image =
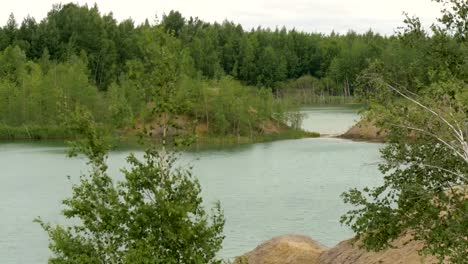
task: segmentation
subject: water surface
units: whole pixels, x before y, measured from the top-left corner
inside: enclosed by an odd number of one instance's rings
[[[358,111],[361,107],[358,105],[316,105],[316,106],[303,107],[301,112],[305,115],[302,125],[304,129],[321,133],[321,134],[336,135],[344,133],[356,123],[359,119]]]
[[[382,180],[375,163],[379,161],[378,144],[329,138],[311,139],[288,140],[186,153],[182,156],[181,164],[194,164],[194,174],[198,176],[203,190],[202,194],[208,206],[220,199],[226,219],[224,248],[219,255],[230,258],[252,249],[260,243],[277,235],[288,234],[305,234],[328,246],[332,246],[343,239],[349,238],[353,234],[338,222],[339,216],[348,209],[338,196],[349,188],[377,184]],[[65,148],[62,144],[40,143],[2,143],[0,149],[0,263],[45,263],[50,253],[47,248],[48,238],[39,226],[31,221],[38,216],[52,223],[63,223],[64,219],[60,216],[61,200],[70,195],[71,182],[76,182],[81,172],[86,172],[85,161],[78,158],[70,159],[65,157]],[[109,159],[110,171],[112,175],[119,175],[118,169],[124,166],[127,152],[111,152]],[[328,110],[308,109],[318,115],[330,116]],[[322,125],[323,130],[327,126],[316,122],[328,118],[314,116],[312,124]],[[346,125],[328,124],[335,131]],[[349,108],[342,111],[334,109],[333,113],[349,114]],[[338,123],[345,119],[340,117],[332,120]]]

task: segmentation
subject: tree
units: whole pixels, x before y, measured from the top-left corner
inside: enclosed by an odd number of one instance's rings
[[[432,254],[438,257],[440,263],[466,263],[468,248],[468,85],[464,75],[452,70],[463,66],[465,62],[459,60],[450,53],[440,52],[438,43],[443,41],[450,46],[452,39],[439,36],[449,36],[453,32],[449,31],[436,32],[434,38],[423,54],[433,60],[438,60],[446,62],[454,67],[446,67],[434,62],[430,63],[427,81],[415,89],[410,89],[398,84],[398,80],[388,79],[388,75],[375,71],[366,72],[367,86],[374,89],[367,99],[371,106],[370,117],[377,121],[378,125],[388,133],[387,144],[381,151],[384,162],[378,167],[384,175],[383,185],[373,188],[353,189],[343,194],[344,201],[356,207],[343,216],[341,220],[355,231],[364,248],[371,250],[381,250],[389,246],[392,240],[409,233],[414,240],[421,240],[425,243],[421,253]],[[407,19],[410,28],[404,33],[403,38],[410,41],[427,38],[421,33],[418,19]],[[450,1],[455,9],[462,8],[467,11],[468,1]],[[454,36],[467,33],[456,31]],[[448,16],[444,8],[444,17]],[[442,29],[433,27],[437,31]]]
[[[185,19],[180,12],[172,10],[171,10],[169,14],[168,15],[164,14],[163,16],[162,23],[161,23],[167,33],[174,34],[174,36],[179,37],[181,31],[184,26],[186,21]]]
[[[466,263],[468,227],[468,143],[467,139],[468,123],[468,108],[467,85],[461,82],[435,83],[434,88],[449,87],[458,90],[458,97],[450,99],[446,96],[436,101],[427,97],[420,97],[416,100],[413,96],[385,83],[380,83],[413,103],[408,105],[406,101],[389,101],[389,94],[384,105],[374,106],[373,112],[377,114],[380,126],[388,132],[388,144],[381,150],[384,161],[379,167],[384,176],[384,182],[382,186],[360,190],[355,189],[343,194],[344,201],[357,207],[343,216],[341,221],[350,226],[357,233],[357,239],[362,239],[365,248],[371,250],[380,250],[386,248],[392,240],[406,233],[412,234],[414,240],[423,240],[425,244],[422,253],[429,253],[438,257],[442,264],[444,260],[453,263]]]
[[[81,6],[71,3],[63,5],[56,5],[51,12],[49,12],[46,20],[42,24],[43,29],[39,30],[43,37],[50,36],[52,39],[42,39],[54,59],[66,60],[73,56],[85,51],[88,57],[88,66],[90,70],[90,78],[101,90],[105,90],[112,82],[115,77],[117,54],[116,47],[114,41],[116,26],[116,20],[112,18],[112,15],[101,16],[97,6],[90,8],[86,5]]]
[[[284,80],[286,75],[286,64],[284,58],[280,57],[272,46],[268,46],[261,53],[257,63],[257,68],[259,68],[259,74],[257,78],[258,85],[263,85],[267,87],[274,87],[275,83],[279,81]]]
[[[18,29],[18,24],[13,13],[11,13],[8,19],[6,24],[3,28],[3,36],[4,40],[0,42],[3,46],[0,46],[1,50],[5,48],[10,45],[13,45],[16,39],[16,37]]]
[[[49,236],[53,256],[49,259],[50,263],[205,263],[221,263],[216,258],[216,252],[220,249],[223,238],[222,232],[224,219],[218,202],[210,217],[203,207],[200,186],[189,170],[175,167],[176,156],[167,152],[161,152],[152,147],[146,150],[142,161],[132,154],[128,156],[127,160],[131,167],[122,171],[126,179],[117,183],[107,172],[106,158],[109,147],[102,139],[102,135],[96,131],[89,112],[79,110],[73,115],[71,123],[76,130],[83,135],[82,139],[74,143],[71,154],[83,153],[87,157],[90,170],[88,175],[82,175],[78,184],[73,186],[72,197],[62,202],[66,207],[63,213],[66,218],[79,220],[76,224],[69,226],[53,226],[37,219]]]
[[[453,33],[455,37],[463,41],[468,41],[468,4],[466,0],[435,0],[436,2],[444,4],[444,8],[442,11],[443,15],[438,21],[442,23],[446,27],[444,31],[448,31]]]
[[[13,83],[20,84],[26,73],[25,67],[27,60],[25,53],[17,46],[9,46],[2,52],[0,52],[0,78],[9,81]]]
[[[218,78],[224,73],[221,66],[217,47],[218,46],[217,39],[217,31],[212,27],[207,27],[200,30],[193,40],[190,45],[190,52],[193,59],[195,68],[199,71],[205,76],[209,78]]]
[[[124,127],[132,124],[133,115],[132,112],[132,108],[127,100],[126,91],[120,86],[116,84],[112,84],[107,92],[108,103],[107,104],[109,108],[110,115],[112,122],[112,124],[118,128],[124,128]],[[140,103],[144,100],[138,100],[138,103]]]
[[[238,65],[240,49],[240,40],[243,33],[243,29],[240,25],[236,25],[232,22],[224,21],[219,28],[219,34],[218,36],[219,40],[218,49],[219,51],[221,64],[224,71],[229,74],[234,75],[237,73],[237,69]]]
[[[238,65],[238,77],[242,80],[246,82],[247,84],[252,85],[256,84],[256,71],[257,71],[255,63],[256,54],[255,51],[257,43],[253,35],[250,38],[245,34],[240,41],[240,51]]]

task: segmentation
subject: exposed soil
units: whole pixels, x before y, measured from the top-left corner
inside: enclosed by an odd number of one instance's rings
[[[385,140],[387,133],[381,130],[376,126],[374,121],[371,121],[367,119],[362,119],[346,132],[340,136],[342,138],[358,140],[363,140],[383,142]]]
[[[346,240],[341,242],[333,248],[328,249],[308,237],[299,235],[288,235],[277,237],[263,243],[251,251],[235,259],[234,264],[328,264],[425,264],[434,264],[438,262],[434,256],[421,256],[418,252],[423,246],[423,242],[419,241],[411,241],[411,235],[408,234],[396,240],[392,243],[392,247],[379,252],[370,252],[359,248],[358,243],[353,245],[352,240]]]
[[[369,252],[363,249],[360,249],[357,242],[354,246],[351,240],[346,240],[339,243],[339,244],[323,253],[320,257],[317,263],[322,264],[372,264],[376,263],[383,264],[418,264],[423,263],[428,264],[437,263],[436,257],[430,256],[421,256],[418,252],[424,245],[422,241],[411,241],[411,235],[408,234],[392,242],[392,247],[379,252]]]
[[[284,236],[276,237],[260,245],[252,251],[236,259],[233,264],[295,264],[308,263],[312,264],[317,263],[320,256],[326,249],[326,248],[308,237],[299,235],[288,235]]]

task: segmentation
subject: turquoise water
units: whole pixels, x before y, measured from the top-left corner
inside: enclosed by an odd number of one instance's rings
[[[358,111],[360,107],[359,105],[338,105],[334,106],[333,105],[329,106],[316,106],[304,107],[301,112],[304,114],[304,118],[302,126],[304,129],[321,133],[321,134],[336,135],[341,134],[345,132],[355,124],[359,119]]]
[[[220,200],[227,220],[225,228],[226,238],[220,256],[230,258],[252,249],[260,243],[277,235],[288,234],[305,234],[328,246],[332,246],[341,240],[348,238],[353,235],[349,230],[339,224],[338,219],[347,209],[339,197],[342,192],[352,187],[361,187],[380,183],[381,177],[375,164],[380,160],[378,151],[380,144],[357,142],[331,138],[317,138],[315,139],[285,140],[274,142],[186,153],[182,155],[181,163],[194,165],[194,174],[198,176],[203,189],[203,196],[207,205],[212,205],[216,200]],[[77,180],[81,172],[87,172],[84,160],[76,158],[70,159],[65,157],[65,147],[59,144],[41,143],[9,143],[0,145],[0,234],[0,263],[46,263],[49,253],[47,246],[48,240],[46,235],[38,225],[32,222],[35,217],[39,216],[52,223],[61,223],[65,220],[60,215],[61,206],[60,201],[70,195],[71,183]],[[125,165],[124,159],[129,152],[111,152],[109,159],[110,170],[113,175],[120,175],[119,168]],[[328,124],[335,129],[338,124]],[[321,110],[316,110],[316,115],[320,114]],[[71,175],[71,180],[67,180],[67,175]]]

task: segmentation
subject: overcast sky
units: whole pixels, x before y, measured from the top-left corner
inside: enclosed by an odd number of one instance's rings
[[[172,10],[178,10],[186,17],[198,17],[202,20],[212,22],[227,19],[243,25],[246,30],[258,26],[276,28],[284,25],[289,29],[295,28],[302,31],[329,33],[333,30],[337,32],[344,33],[351,29],[360,32],[366,31],[370,28],[382,34],[392,34],[397,27],[402,25],[403,16],[401,12],[405,11],[412,15],[417,15],[427,27],[439,16],[439,5],[429,0],[231,0],[227,1],[221,0],[98,0],[91,1],[83,0],[75,0],[71,2],[92,5],[96,2],[103,13],[113,12],[115,18],[122,20],[130,17],[139,23],[148,18],[152,21],[157,13],[160,18],[162,13]],[[71,1],[49,0],[2,0],[0,11],[0,23],[4,25],[10,13],[14,13],[18,22],[29,14],[39,20],[45,17],[47,13],[55,3],[66,3]]]

